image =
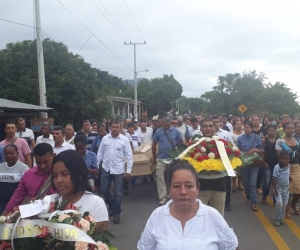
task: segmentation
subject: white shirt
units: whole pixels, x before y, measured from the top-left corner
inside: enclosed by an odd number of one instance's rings
[[[153,129],[149,127],[146,127],[146,131],[144,132],[141,130],[139,134],[141,142],[142,145],[147,143],[151,141],[152,141]]]
[[[75,136],[74,135],[71,139],[67,140],[64,141],[69,144],[74,145],[74,140]]]
[[[222,129],[218,129],[220,130],[214,133],[218,135],[220,139],[223,139],[229,142],[234,146],[235,146],[235,144],[232,138],[232,137],[229,132]]]
[[[231,123],[227,122],[226,125],[229,129],[231,133],[232,130],[233,132],[233,127]]]
[[[189,137],[189,132],[188,127],[184,124],[182,124],[182,125],[176,128],[177,129],[181,132],[182,136],[184,142],[186,142],[186,137]]]
[[[83,215],[85,212],[89,212],[89,215],[93,217],[95,222],[98,222],[109,221],[107,208],[102,198],[98,196],[87,191],[86,191],[79,201],[73,204],[75,206],[79,213]],[[56,199],[61,202],[63,197],[59,194],[52,194],[54,195],[50,195],[51,201],[53,201]]]
[[[53,148],[55,144],[55,143],[53,139],[53,134],[52,136],[50,133],[49,138],[46,138],[42,135],[38,137],[37,137],[36,141],[36,145],[40,144],[41,143],[47,143],[51,145]]]
[[[140,134],[136,132],[133,132],[132,136],[129,132],[130,137],[131,135],[131,139],[133,146],[133,150],[137,150],[135,149],[139,148],[139,144],[141,143]]]
[[[235,144],[236,145],[237,145],[237,141],[240,136],[244,134],[244,133],[243,129],[241,132],[243,132],[239,135],[238,135],[234,133],[233,132],[232,130],[230,133],[230,134]]]
[[[149,219],[148,220],[137,246],[138,250],[192,250],[196,249],[211,250],[235,250],[239,244],[235,234],[218,211],[211,207],[202,204],[200,200],[196,200],[199,204],[199,208],[196,215],[191,219],[187,221],[183,231],[181,223],[170,214],[170,205],[173,201],[171,200],[165,205],[154,210]]]
[[[200,131],[200,127],[199,125],[197,129],[195,129],[191,126],[190,128],[189,126],[189,132],[192,138],[195,134],[200,134],[201,136],[202,132]]]
[[[60,147],[56,147],[54,144],[53,149],[54,153],[57,155],[62,152],[66,150],[71,150],[69,149],[74,150],[75,150],[75,147],[73,145],[69,144],[64,141],[62,145]]]
[[[106,172],[110,171],[110,174],[123,174],[124,172],[125,158],[127,165],[126,171],[130,174],[132,169],[133,162],[133,158],[132,151],[129,140],[124,135],[120,134],[115,138],[109,134],[104,136],[101,142],[97,155],[97,160],[98,166],[102,161],[102,167]]]
[[[30,148],[31,148],[30,144],[32,140],[35,140],[35,137],[33,131],[31,129],[25,128],[25,130],[20,132],[18,130],[15,134],[16,137],[25,139],[27,142]]]

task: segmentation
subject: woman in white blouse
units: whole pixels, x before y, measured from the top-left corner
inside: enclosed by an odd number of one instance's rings
[[[170,190],[170,195],[172,199],[163,206],[159,207],[153,212],[148,220],[137,246],[138,250],[186,250],[195,249],[216,250],[220,249],[225,250],[235,250],[238,246],[238,241],[235,234],[218,211],[211,207],[205,205],[197,198],[199,187],[199,183],[197,174],[195,170],[188,162],[184,161],[176,160],[171,165],[166,174],[167,183]]]

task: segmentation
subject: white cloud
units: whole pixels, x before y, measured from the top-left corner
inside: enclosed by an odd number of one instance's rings
[[[125,0],[128,6],[160,66],[165,74],[173,74],[183,87],[183,94],[192,97],[199,97],[203,92],[211,90],[216,83],[218,76],[230,73],[242,72],[249,69],[264,72],[272,83],[279,81],[286,83],[292,90],[297,91],[300,75],[299,71],[300,17],[298,12],[300,5],[299,1],[272,1],[244,0],[210,1],[188,0],[184,1],[174,0]],[[132,47],[123,45],[124,40],[129,41],[114,23],[99,2],[103,4],[132,42],[143,42],[143,39],[130,16],[123,1],[101,0],[59,0],[90,30],[128,65],[133,69],[133,56]],[[55,40],[66,44],[72,52],[76,53],[91,34],[83,27],[56,1],[41,1],[42,29]],[[80,52],[84,59],[95,67],[125,79],[133,79],[133,72],[101,44],[96,38],[92,37]],[[17,0],[1,1],[0,17],[29,25],[33,25],[33,8],[32,1]],[[27,39],[33,39],[34,34],[32,29],[0,21],[1,38],[0,43],[0,49],[4,48],[6,43],[19,41]],[[150,69],[147,73],[139,73],[145,77],[152,78],[162,76],[162,72],[153,58],[146,45],[139,45],[138,49],[137,70]],[[115,26],[123,38],[119,36],[95,6],[93,2],[97,5],[106,16]]]

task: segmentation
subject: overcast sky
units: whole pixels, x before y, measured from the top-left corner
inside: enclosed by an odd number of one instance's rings
[[[118,56],[117,57],[98,41],[95,37],[91,37],[79,53],[92,66],[108,72],[124,79],[133,79],[133,71],[127,67],[133,68],[133,46],[123,46],[124,41],[143,42],[145,38],[148,45],[137,45],[137,71],[148,69],[147,73],[143,72],[138,74],[144,77],[149,78],[160,77],[164,74],[172,74],[183,85],[183,95],[190,97],[199,97],[206,91],[210,91],[217,82],[217,77],[229,73],[241,73],[246,70],[254,70],[265,73],[272,84],[278,81],[285,83],[296,92],[299,88],[300,70],[300,1],[270,1],[240,0],[236,1],[166,0],[125,0],[142,34],[138,30],[123,0],[60,0],[87,28]],[[42,28],[51,38],[58,42],[62,42],[68,46],[69,50],[75,53],[79,50],[91,35],[57,0],[40,0]],[[33,26],[33,0],[0,0],[0,18],[22,23]],[[0,20],[0,49],[4,48],[7,43],[20,41],[34,38],[34,29],[13,24]]]

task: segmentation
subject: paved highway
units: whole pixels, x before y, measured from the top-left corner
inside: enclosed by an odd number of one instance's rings
[[[243,192],[232,193],[232,212],[225,212],[225,218],[228,223],[234,230],[238,238],[240,250],[271,250],[276,249],[285,250],[289,249],[294,250],[300,250],[300,216],[292,214],[292,220],[286,220],[286,224],[278,228],[273,225],[273,208],[272,201],[269,197],[268,203],[264,205],[259,203],[260,197],[258,194],[258,200],[259,212],[253,212],[250,207],[244,204]],[[122,205],[121,222],[119,225],[114,225],[111,221],[109,226],[115,237],[111,242],[121,250],[137,250],[136,246],[148,218],[152,212],[158,205],[157,191],[155,182],[149,182],[146,184],[141,184],[141,179],[138,179],[136,187],[130,189],[130,195],[124,196]]]

